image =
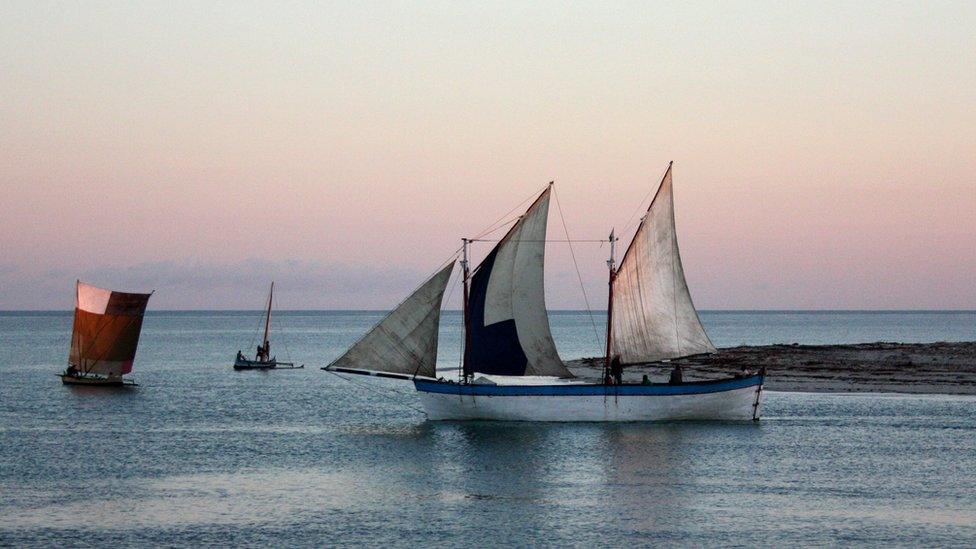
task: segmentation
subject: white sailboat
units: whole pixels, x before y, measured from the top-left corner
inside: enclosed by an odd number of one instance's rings
[[[281,362],[277,361],[276,356],[271,355],[270,335],[271,317],[274,294],[274,283],[272,280],[270,289],[262,339],[263,343],[257,346],[254,359],[250,360],[239,350],[235,358],[234,367],[235,370],[260,370],[283,369],[294,369],[303,368],[304,364],[296,367],[293,362]]]
[[[122,377],[131,372],[141,331],[142,320],[151,294],[126,293],[101,288],[76,281],[76,301],[68,366],[63,373],[57,374],[65,385],[106,386],[110,387],[133,386],[137,384]]]
[[[458,382],[435,379],[431,369],[412,378],[430,420],[601,421],[754,420],[759,418],[764,373],[710,381],[658,383],[622,383],[619,371],[623,365],[659,361],[715,351],[694,309],[681,265],[674,223],[671,171],[670,165],[618,269],[613,257],[615,239],[611,234],[610,287],[608,314],[606,368],[603,383],[577,382],[560,359],[551,335],[544,299],[544,263],[547,218],[551,186],[542,193],[473,272],[468,272],[468,239],[463,240],[464,321],[465,332],[462,374]],[[409,372],[409,362],[389,351],[374,361],[363,361],[343,370],[349,373]],[[432,315],[438,309],[447,277],[442,278],[436,300],[407,300],[415,316]],[[418,337],[434,341],[435,357],[437,332],[435,328]],[[327,369],[345,360],[348,352]],[[436,274],[419,292],[438,278]],[[370,345],[365,338],[358,345]]]

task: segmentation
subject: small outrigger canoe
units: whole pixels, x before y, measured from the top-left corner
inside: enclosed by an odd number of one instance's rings
[[[292,369],[303,368],[304,365],[295,366],[292,362],[278,362],[274,356],[267,361],[257,360],[250,360],[245,357],[242,352],[238,352],[234,365],[234,370],[258,370],[281,369]]]
[[[263,344],[257,347],[254,360],[247,359],[241,350],[238,351],[233,368],[236,370],[260,370],[283,369],[296,369],[303,368],[304,365],[296,366],[290,362],[277,362],[276,357],[270,356],[270,344],[269,337],[271,313],[273,301],[274,282],[272,282],[269,295],[263,339]]]

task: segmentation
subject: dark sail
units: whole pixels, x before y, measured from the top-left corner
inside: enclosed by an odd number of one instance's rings
[[[69,363],[82,372],[116,376],[131,372],[140,334],[144,312],[151,294],[141,294],[116,292],[78,282]]]
[[[466,354],[466,372],[518,376],[527,375],[573,377],[560,360],[552,338],[545,306],[544,283],[544,264],[546,229],[550,192],[547,188],[484,260],[471,278],[468,302],[469,325],[468,348]]]

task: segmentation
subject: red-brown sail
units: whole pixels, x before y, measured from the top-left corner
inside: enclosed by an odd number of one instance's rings
[[[96,287],[78,281],[77,286],[76,303],[69,361],[80,373],[92,373],[110,376],[119,376],[131,372],[141,330],[142,320],[151,294],[123,293]]]

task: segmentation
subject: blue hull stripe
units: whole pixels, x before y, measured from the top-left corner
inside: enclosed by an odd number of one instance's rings
[[[414,381],[416,389],[422,392],[471,396],[658,396],[707,394],[734,390],[762,385],[764,376],[756,375],[749,377],[686,383],[677,385],[663,384],[635,384],[613,385],[589,384],[527,385],[495,385],[465,384],[418,380]]]

